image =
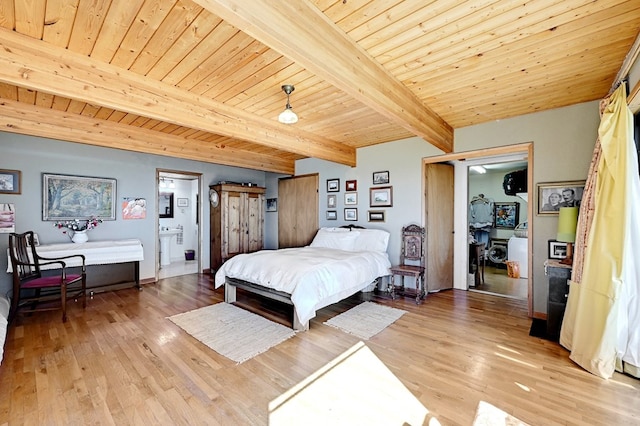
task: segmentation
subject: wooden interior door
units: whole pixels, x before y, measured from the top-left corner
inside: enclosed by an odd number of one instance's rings
[[[311,174],[279,179],[278,189],[278,232],[279,248],[298,247],[310,244],[318,229],[319,214],[318,199],[318,185],[319,179],[318,174]]]
[[[426,285],[427,291],[436,291],[453,288],[453,258],[454,232],[454,165],[439,163],[438,164],[425,164],[425,216],[426,238]]]

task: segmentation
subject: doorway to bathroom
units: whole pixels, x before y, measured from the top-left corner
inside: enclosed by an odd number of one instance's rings
[[[157,200],[156,219],[158,224],[157,228],[156,263],[157,279],[165,278],[198,273],[202,270],[201,262],[202,245],[201,206],[200,200],[201,174],[184,171],[156,169]]]

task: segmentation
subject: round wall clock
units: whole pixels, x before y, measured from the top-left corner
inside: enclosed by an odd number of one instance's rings
[[[219,203],[219,195],[217,191],[213,189],[210,189],[209,193],[209,197],[210,201],[212,207],[217,207]]]

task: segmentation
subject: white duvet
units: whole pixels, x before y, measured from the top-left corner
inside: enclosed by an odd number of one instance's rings
[[[215,288],[219,287],[225,283],[225,277],[236,278],[290,294],[299,319],[302,324],[314,317],[316,310],[341,300],[366,287],[379,277],[389,275],[390,262],[386,252],[360,251],[354,252],[327,248],[307,247],[260,251],[254,253],[237,255],[225,262],[215,274]]]

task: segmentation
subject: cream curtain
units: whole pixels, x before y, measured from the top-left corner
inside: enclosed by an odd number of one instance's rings
[[[621,359],[639,366],[640,336],[639,298],[640,273],[633,258],[634,253],[640,253],[640,181],[638,174],[637,157],[633,140],[632,114],[627,106],[625,86],[621,85],[612,95],[601,103],[601,119],[595,151],[581,206],[575,259],[569,297],[560,336],[560,343],[571,351],[570,358],[588,371],[606,379],[613,375],[617,360]]]

